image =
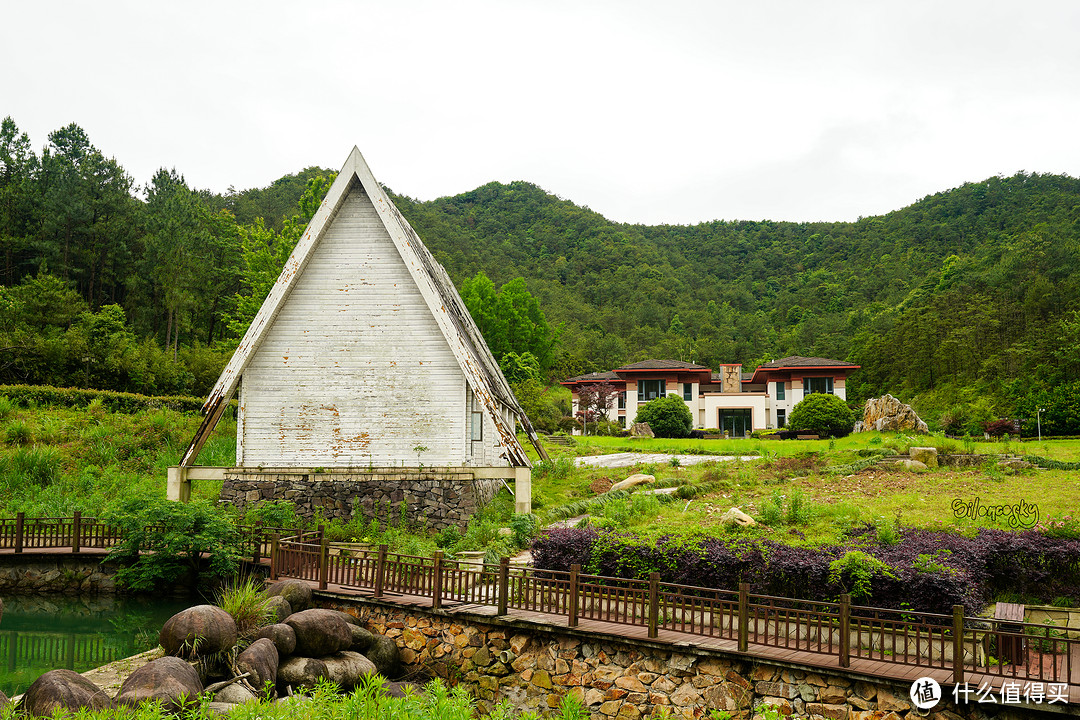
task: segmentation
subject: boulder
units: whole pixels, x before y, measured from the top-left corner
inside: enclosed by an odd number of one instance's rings
[[[630,476],[623,480],[614,484],[608,491],[622,490],[642,484],[655,482],[655,476],[647,474],[638,473]]]
[[[650,438],[655,437],[650,425],[646,422],[642,422],[640,423],[633,423],[629,431],[630,437],[648,437]]]
[[[350,625],[349,629],[352,635],[352,642],[348,649],[363,653],[371,646],[374,640],[374,635],[366,629],[358,625]]]
[[[115,703],[105,692],[91,681],[68,669],[56,669],[45,673],[32,683],[23,696],[23,707],[29,715],[37,717],[50,717],[57,708],[72,710],[87,708],[91,710],[106,710],[115,708]]]
[[[197,695],[204,689],[196,670],[187,662],[175,656],[166,656],[150,662],[137,669],[123,681],[116,699],[118,705],[134,706],[148,700],[160,700],[166,712],[175,712],[181,710],[186,703],[197,702]]]
[[[896,466],[908,470],[922,471],[927,469],[927,465],[920,461],[909,459],[905,459],[894,462]]]
[[[736,507],[732,507],[720,517],[720,523],[726,525],[731,524],[743,527],[751,526],[757,524],[753,518]]]
[[[307,657],[289,657],[279,665],[277,677],[279,684],[297,687],[312,687],[317,684],[319,680],[329,678],[329,673],[325,663],[319,659]]]
[[[224,704],[235,705],[253,701],[257,699],[256,695],[246,687],[238,682],[234,682],[224,687],[214,694],[214,702]],[[226,711],[232,709],[227,707]]]
[[[259,638],[237,656],[236,661],[236,668],[239,674],[250,673],[247,681],[255,690],[260,690],[268,685],[272,686],[276,685],[279,662],[278,650],[272,640],[265,638]]]
[[[267,598],[265,606],[271,620],[275,623],[282,623],[293,611],[289,602],[284,596],[278,595],[272,595]]]
[[[341,617],[341,612],[322,609],[311,609],[294,613],[287,618],[285,623],[294,629],[296,636],[296,654],[307,657],[318,657],[335,653],[348,648],[352,642],[352,635],[349,624]]]
[[[296,634],[292,627],[283,623],[279,623],[265,626],[259,630],[256,637],[269,639],[275,646],[279,654],[279,658],[289,656],[295,652],[296,644]]]
[[[310,607],[312,600],[312,589],[307,583],[296,580],[284,580],[273,583],[265,588],[266,596],[282,596],[287,600],[293,612],[302,611]]]
[[[939,466],[938,457],[938,451],[936,447],[909,447],[909,457],[915,461],[922,462],[927,468],[935,468]]]
[[[397,675],[400,662],[400,656],[399,649],[394,640],[382,635],[374,635],[372,644],[365,653],[366,657],[373,662],[378,673],[386,678],[391,678]]]
[[[883,397],[870,399],[866,402],[863,419],[855,423],[854,432],[871,431],[928,433],[927,424],[919,418],[912,408],[887,393]]]
[[[364,676],[376,674],[375,664],[368,658],[358,652],[348,651],[343,651],[332,655],[319,658],[325,665],[330,679],[344,689],[350,689],[356,687]]]
[[[384,681],[383,688],[388,697],[403,698],[409,695],[417,695],[422,692],[422,688],[412,683],[406,682]]]
[[[159,643],[168,655],[192,658],[209,656],[231,648],[237,643],[237,629],[235,621],[229,613],[218,607],[211,605],[199,605],[184,610],[171,617],[164,625],[159,635]]]

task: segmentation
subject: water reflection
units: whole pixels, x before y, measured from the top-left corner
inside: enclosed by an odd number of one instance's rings
[[[157,644],[157,634],[162,624],[173,614],[192,603],[184,600],[132,597],[93,596],[83,597],[31,596],[9,596],[4,599],[3,617],[0,621],[0,689],[10,696],[21,693],[41,674],[54,668],[66,668],[81,672],[153,647]]]

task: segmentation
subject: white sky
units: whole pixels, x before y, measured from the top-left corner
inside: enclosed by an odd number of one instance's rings
[[[40,151],[49,133],[73,121],[143,185],[159,166],[176,167],[193,186],[220,191],[262,186],[309,165],[339,168],[353,145],[359,146],[379,180],[394,190],[424,200],[466,191],[490,181],[526,180],[617,221],[690,224],[715,219],[848,220],[898,209],[936,191],[1018,170],[1080,175],[1080,1],[902,0],[595,1],[591,0],[281,1],[32,0],[5,7],[0,45],[0,116],[10,115]]]

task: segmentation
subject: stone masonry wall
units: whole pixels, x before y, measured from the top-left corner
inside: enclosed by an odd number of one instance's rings
[[[489,479],[474,479],[468,473],[418,469],[384,470],[301,470],[289,472],[237,469],[225,472],[221,500],[233,504],[242,515],[249,505],[263,501],[286,500],[296,503],[298,515],[310,520],[320,511],[323,518],[349,520],[355,511],[363,513],[366,519],[395,523],[399,522],[401,502],[406,504],[408,521],[438,531],[453,525],[463,529],[470,518],[493,498],[502,481]]]
[[[775,705],[785,716],[839,720],[914,720],[925,716],[912,707],[908,697],[909,683],[895,683],[838,671],[817,671],[689,646],[674,648],[652,641],[630,641],[610,636],[591,635],[568,628],[557,628],[476,616],[449,615],[415,608],[407,610],[370,601],[323,597],[321,604],[342,609],[362,619],[371,630],[394,638],[401,650],[403,662],[469,687],[483,712],[505,699],[518,711],[532,710],[546,715],[559,706],[564,694],[575,694],[595,720],[636,720],[666,716],[691,720],[709,717],[712,710],[729,711],[734,718],[750,718],[761,703]],[[1007,706],[957,705],[952,703],[927,715],[934,720],[1032,717],[1032,713]]]
[[[19,594],[65,594],[70,595],[83,594],[112,593],[116,591],[115,575],[116,567],[112,565],[102,565],[99,557],[89,557],[54,555],[47,556],[30,554],[17,555],[11,554],[3,556],[0,566],[0,595]]]

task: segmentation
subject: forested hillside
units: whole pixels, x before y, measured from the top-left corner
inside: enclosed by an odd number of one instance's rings
[[[422,203],[396,194],[393,199],[461,288],[482,270],[499,287],[521,276],[551,324],[563,327],[546,362],[554,379],[649,357],[670,357],[714,366],[727,362],[757,363],[791,354],[828,356],[861,364],[848,395],[853,402],[889,390],[958,430],[996,414],[1033,417],[1036,404],[1044,409],[1044,430],[1080,433],[1080,179],[1023,173],[971,183],[923,199],[906,208],[850,223],[707,222],[692,226],[644,226],[615,223],[526,182],[493,183],[456,196]],[[206,392],[333,177],[313,167],[261,189],[217,195],[189,188],[178,171],[162,169],[142,188],[75,125],[56,131],[39,152],[8,118],[0,135],[0,382],[42,382],[150,392]]]

